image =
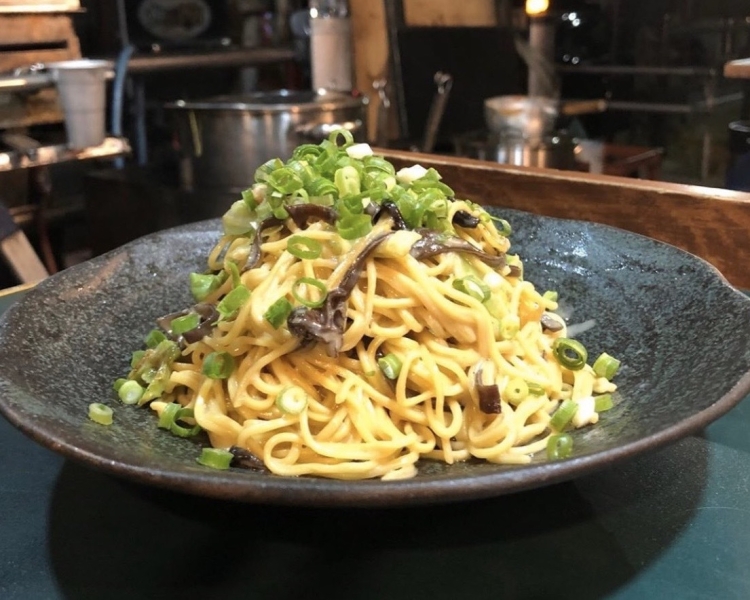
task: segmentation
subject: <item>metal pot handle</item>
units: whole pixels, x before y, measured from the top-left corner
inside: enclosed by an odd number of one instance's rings
[[[303,124],[295,128],[295,133],[300,136],[318,141],[325,139],[334,131],[340,129],[344,129],[350,131],[354,136],[364,128],[364,122],[360,119],[336,123],[309,123]]]

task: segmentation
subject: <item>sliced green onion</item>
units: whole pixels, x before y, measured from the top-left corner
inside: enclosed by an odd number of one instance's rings
[[[529,385],[522,379],[514,376],[506,385],[502,392],[502,399],[509,403],[509,404],[516,405],[520,404],[529,394]]]
[[[131,368],[135,368],[141,362],[145,355],[145,350],[137,350],[132,353],[130,364]]]
[[[120,388],[121,390],[122,385],[128,381],[128,379],[124,378],[117,378],[113,384],[113,387],[114,391],[119,393]]]
[[[148,385],[142,395],[137,402],[138,405],[142,405],[161,396],[166,389],[171,373],[171,369],[168,364],[162,364],[161,366],[150,374]]]
[[[181,420],[194,417],[194,409],[182,408],[175,413],[173,421],[170,426],[169,431],[173,434],[179,437],[191,437],[198,434],[202,429],[198,424],[188,427],[178,424]]]
[[[154,348],[162,341],[167,338],[161,330],[155,329],[148,333],[144,341],[146,346],[149,348]]]
[[[101,403],[90,403],[88,411],[88,418],[97,423],[103,425],[111,425],[113,422],[113,410],[109,407]]]
[[[544,291],[543,298],[552,302],[557,302],[558,300],[558,292],[553,290]]]
[[[512,228],[510,224],[507,220],[497,217],[491,215],[492,220],[496,222],[498,226],[497,229],[499,234],[505,237],[509,237],[512,232]]]
[[[490,298],[491,292],[489,286],[477,277],[471,275],[459,279],[455,279],[452,284],[455,289],[468,295],[480,302],[484,302]]]
[[[204,359],[202,369],[202,373],[206,376],[212,379],[227,379],[233,371],[235,366],[234,359],[228,352],[210,352]]]
[[[343,239],[350,240],[356,239],[364,236],[371,231],[372,227],[371,218],[367,215],[349,215],[339,219],[336,226],[339,234]]]
[[[566,368],[572,370],[580,370],[586,364],[587,358],[587,352],[584,346],[576,340],[569,338],[558,338],[554,340],[552,347],[553,354],[561,365]]]
[[[546,392],[545,388],[541,385],[537,383],[533,382],[526,382],[527,384],[529,394],[536,396],[540,396],[545,394]]]
[[[558,432],[563,431],[570,423],[577,411],[578,405],[574,400],[564,400],[552,416],[549,423],[551,429]]]
[[[254,229],[257,216],[242,199],[233,203],[228,210],[222,217],[223,230],[226,235],[243,235]]]
[[[607,411],[613,408],[614,404],[611,394],[603,394],[595,397],[595,411],[598,413]]]
[[[228,319],[230,317],[243,306],[250,297],[251,293],[245,286],[240,286],[233,289],[221,300],[217,306],[217,310],[219,313],[222,320]]]
[[[271,173],[278,169],[283,167],[283,162],[279,158],[275,158],[268,161],[256,169],[254,176],[255,183],[262,183],[266,181]]]
[[[293,152],[292,158],[298,160],[305,160],[310,157],[317,157],[322,151],[321,147],[316,144],[302,144],[297,146]]]
[[[388,161],[380,156],[372,155],[373,156],[368,156],[363,159],[363,163],[366,171],[380,171],[392,176],[396,173],[395,167]]]
[[[328,291],[325,283],[317,279],[308,277],[303,277],[294,282],[292,289],[292,294],[299,303],[310,308],[316,308],[322,306],[325,302]],[[300,292],[300,288],[307,286],[315,288],[319,291],[318,300],[313,300],[303,296]]]
[[[321,256],[322,250],[322,246],[319,241],[302,235],[292,235],[287,241],[287,251],[295,257],[303,259],[315,259]]]
[[[617,359],[611,356],[606,353],[602,353],[595,361],[593,364],[594,373],[599,377],[603,377],[610,380],[615,376],[620,366],[621,362]]]
[[[361,190],[361,180],[358,172],[356,168],[348,165],[337,169],[334,175],[334,181],[340,197],[360,194]]]
[[[267,179],[266,184],[275,190],[283,194],[290,194],[304,187],[304,181],[290,167],[282,167],[269,174]]]
[[[331,132],[328,138],[328,141],[338,147],[342,148],[352,144],[354,141],[352,133],[346,129],[341,128],[335,130]],[[343,138],[342,144],[339,144],[338,142],[339,137]]]
[[[241,279],[240,275],[239,268],[235,262],[230,260],[225,262],[227,269],[229,272],[232,279],[232,287],[235,288],[239,287],[241,284]]]
[[[257,207],[258,204],[255,197],[254,188],[249,188],[242,191],[241,194],[242,200],[246,205],[250,211],[254,211]]]
[[[198,464],[215,469],[224,470],[228,469],[234,456],[230,451],[216,448],[203,448],[200,455],[197,459]]]
[[[175,419],[176,415],[181,408],[181,404],[174,402],[165,405],[159,416],[157,427],[161,429],[169,430]]]
[[[175,318],[170,322],[170,328],[173,334],[180,335],[196,328],[200,323],[200,316],[196,313],[189,313],[189,314]]]
[[[402,367],[402,362],[394,353],[390,353],[378,359],[377,363],[384,375],[389,379],[394,380],[399,377]]]
[[[132,405],[137,404],[142,397],[145,390],[137,381],[131,380],[125,380],[117,391],[119,399],[126,405]]]
[[[568,434],[557,434],[552,436],[548,439],[547,446],[547,456],[549,460],[557,460],[567,458],[571,456],[573,448],[573,438]]]
[[[307,191],[311,197],[319,197],[329,195],[338,195],[338,189],[335,184],[335,183],[324,177],[318,177],[309,184]]]
[[[308,402],[308,395],[300,386],[289,386],[282,391],[277,397],[275,403],[278,408],[285,414],[294,415],[300,414],[305,408]]]
[[[317,176],[315,170],[305,161],[292,159],[287,163],[287,167],[293,171],[299,178],[305,186],[309,185]],[[300,192],[305,191],[304,188],[296,190]]]
[[[290,302],[285,297],[281,297],[271,305],[264,315],[264,319],[271,324],[274,329],[277,329],[285,323],[293,308]]]
[[[220,287],[226,276],[209,274],[190,273],[189,278],[191,292],[196,301],[203,301],[213,292]]]

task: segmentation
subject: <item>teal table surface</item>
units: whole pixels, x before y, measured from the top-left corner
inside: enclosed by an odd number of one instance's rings
[[[129,483],[66,460],[29,440],[0,418],[0,595],[1,599],[116,598],[429,599],[512,599],[609,598],[750,599],[750,398],[703,432],[621,465],[570,482],[488,500],[404,509],[309,509],[237,504],[188,496]],[[23,294],[0,297],[0,313]]]

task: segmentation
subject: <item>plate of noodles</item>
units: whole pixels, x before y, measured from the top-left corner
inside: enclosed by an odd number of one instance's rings
[[[253,183],[219,220],[203,221],[150,235],[44,280],[8,310],[0,324],[0,412],[22,431],[51,449],[124,478],[194,494],[254,502],[318,505],[392,505],[430,503],[499,495],[570,479],[689,435],[728,411],[750,391],[750,299],[734,289],[709,263],[671,246],[608,226],[547,218],[459,199],[436,171],[416,166],[398,170],[364,144],[355,144],[345,132],[335,132],[321,144],[300,146],[288,161],[271,160],[255,172]]]

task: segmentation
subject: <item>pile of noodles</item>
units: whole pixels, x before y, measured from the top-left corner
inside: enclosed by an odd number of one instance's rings
[[[224,234],[208,257],[206,273],[190,275],[197,306],[160,320],[162,334],[134,359],[130,378],[142,388],[137,403],[149,405],[163,420],[168,407],[180,408],[181,431],[206,431],[212,447],[231,451],[236,464],[254,460],[272,473],[284,476],[312,475],[344,479],[413,477],[422,458],[452,463],[474,459],[506,464],[526,463],[566,429],[595,423],[613,386],[613,370],[588,365],[581,344],[567,345],[565,321],[556,314],[556,293],[540,291],[524,279],[521,259],[510,254],[509,223],[492,218],[481,206],[455,198],[445,185],[414,186],[423,176],[439,182],[437,174],[416,167],[398,173],[372,161],[368,148],[332,138],[338,164],[329,176],[328,198],[278,189],[272,174],[296,161],[315,166],[332,145],[321,145],[323,151],[264,166],[256,176],[256,185],[226,214]],[[409,202],[425,189],[441,190],[416,220]],[[380,167],[382,186],[363,191],[368,163]],[[340,169],[360,166],[359,182],[344,181]],[[565,402],[567,414],[554,418]]]

